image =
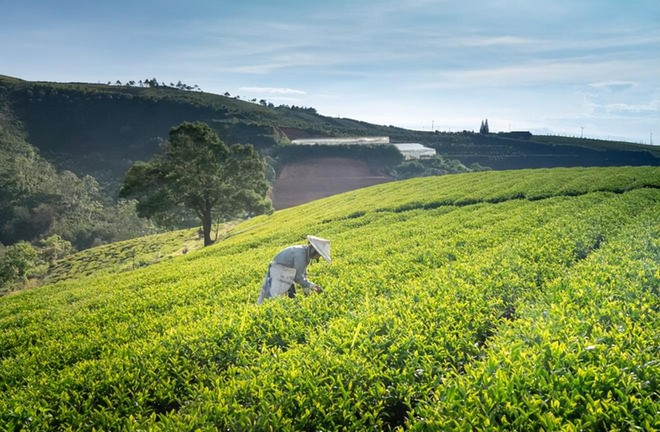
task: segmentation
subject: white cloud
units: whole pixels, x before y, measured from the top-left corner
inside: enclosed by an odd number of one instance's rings
[[[568,85],[589,85],[596,88],[609,88],[618,90],[632,88],[637,82],[625,80],[607,80],[612,77],[634,78],[648,74],[641,60],[633,66],[629,61],[603,60],[595,60],[591,58],[577,58],[573,59],[538,61],[518,65],[439,72],[432,77],[427,77],[427,82],[416,86],[421,89],[439,89],[463,87],[516,87],[532,85],[546,87],[557,84]]]
[[[588,86],[600,89],[602,88],[607,89],[614,90],[612,91],[630,89],[635,87],[639,84],[637,82],[627,81],[604,81],[591,83]]]
[[[656,100],[646,104],[636,104],[616,103],[604,105],[603,108],[606,112],[615,113],[637,113],[652,112],[656,112],[660,111],[660,101]]]

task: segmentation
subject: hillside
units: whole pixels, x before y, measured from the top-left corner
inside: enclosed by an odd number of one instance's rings
[[[529,139],[493,134],[484,136],[469,132],[453,133],[412,131],[390,126],[369,124],[358,120],[321,116],[312,108],[281,106],[253,103],[232,97],[194,91],[185,91],[168,86],[144,87],[102,84],[31,82],[0,75],[0,106],[8,106],[17,123],[24,129],[30,143],[59,167],[72,170],[79,175],[91,174],[102,183],[115,184],[132,161],[149,159],[159,148],[159,143],[167,137],[169,129],[185,121],[203,121],[212,126],[227,144],[249,143],[263,150],[295,138],[326,136],[389,136],[392,142],[417,142],[433,147],[442,155],[469,164],[477,162],[492,169],[511,169],[564,166],[660,165],[660,151],[655,147],[626,143],[559,137],[541,137]]]
[[[656,166],[660,165],[660,147],[622,142],[554,136],[534,136],[530,134],[526,139],[507,133],[482,135],[467,133],[463,138],[455,137],[456,143],[446,143],[441,137],[435,145],[428,143],[440,153],[454,159],[458,159],[467,164],[477,163],[495,169],[546,168],[556,167],[648,165]]]
[[[125,262],[105,265],[97,272],[62,274],[58,283],[0,298],[0,423],[10,430],[124,429],[129,430],[486,430],[496,428],[512,430],[653,430],[659,428],[657,414],[660,259],[660,167],[622,167],[492,171],[391,182],[326,198],[231,226],[218,244],[132,271]],[[254,305],[268,261],[281,247],[302,242],[308,233],[331,239],[333,262],[311,264],[309,278],[325,287],[324,294],[268,301],[262,306]]]
[[[271,147],[288,137],[281,131],[284,127],[290,134],[305,133],[317,136],[336,135],[368,135],[381,133],[384,128],[349,119],[334,119],[317,115],[313,109],[293,107],[270,107],[230,97],[200,92],[184,91],[169,87],[135,87],[100,84],[31,82],[0,75],[0,106],[7,105],[18,123],[22,126],[30,142],[61,168],[71,169],[78,174],[90,174],[100,179],[113,182],[122,175],[132,161],[149,159],[159,148],[160,141],[166,139],[170,129],[185,121],[203,121],[212,126],[227,144],[249,143],[260,149]]]
[[[0,75],[0,235],[0,244],[7,246],[24,240],[35,244],[57,234],[79,249],[147,234],[163,228],[136,217],[133,203],[118,201],[117,192],[126,169],[135,161],[149,159],[161,151],[170,129],[185,121],[202,121],[210,125],[227,144],[248,143],[259,149],[267,162],[267,171],[276,208],[310,201],[328,195],[400,178],[484,170],[587,166],[660,166],[660,151],[657,147],[628,143],[559,137],[536,137],[529,134],[477,134],[466,131],[457,133],[412,131],[394,127],[370,124],[358,120],[321,116],[311,107],[275,106],[263,99],[259,103],[241,100],[238,96],[227,96],[187,90],[192,87],[160,84],[155,80],[145,80],[142,85],[34,82]],[[388,136],[393,143],[416,142],[434,148],[440,156],[424,163],[402,162],[400,153],[391,146],[358,149],[354,147],[289,146],[291,138],[320,137]],[[327,168],[322,180],[306,167],[311,163]],[[348,173],[333,164],[338,157],[346,161],[346,166],[361,167]],[[186,228],[196,223],[194,217],[176,228]]]

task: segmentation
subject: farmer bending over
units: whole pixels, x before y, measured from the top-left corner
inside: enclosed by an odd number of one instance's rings
[[[261,289],[257,304],[262,304],[264,299],[282,296],[286,294],[290,297],[295,297],[295,287],[294,282],[301,286],[306,296],[312,291],[319,293],[323,291],[319,285],[309,281],[306,276],[307,267],[312,260],[318,260],[321,256],[329,263],[331,262],[330,253],[330,241],[325,239],[309,235],[307,245],[299,245],[287,247],[278,253],[270,264]]]

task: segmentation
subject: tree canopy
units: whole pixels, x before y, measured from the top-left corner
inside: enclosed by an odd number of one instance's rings
[[[60,169],[40,154],[39,150],[26,140],[26,134],[6,106],[0,102],[0,244],[11,245],[25,240],[37,246],[39,242],[56,234],[77,249],[84,249],[99,244],[123,240],[153,232],[153,228],[135,215],[133,202],[123,200],[116,202],[92,175],[77,175],[71,171]]]
[[[480,134],[488,134],[489,132],[489,128],[488,121],[487,118],[484,122],[483,120],[480,127]]]
[[[201,221],[205,246],[212,244],[211,227],[214,220],[222,220],[262,213],[273,209],[266,195],[268,190],[263,160],[253,146],[238,144],[228,147],[207,124],[199,122],[185,122],[171,130],[164,154],[155,156],[151,161],[134,163],[125,174],[119,196],[138,200],[137,209],[139,216],[151,218],[162,224],[180,221],[187,216],[194,215]]]

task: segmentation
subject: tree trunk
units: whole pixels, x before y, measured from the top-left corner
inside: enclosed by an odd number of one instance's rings
[[[211,238],[212,218],[210,208],[203,213],[202,220],[202,226],[204,238],[204,245],[205,247],[213,244],[213,240]]]

